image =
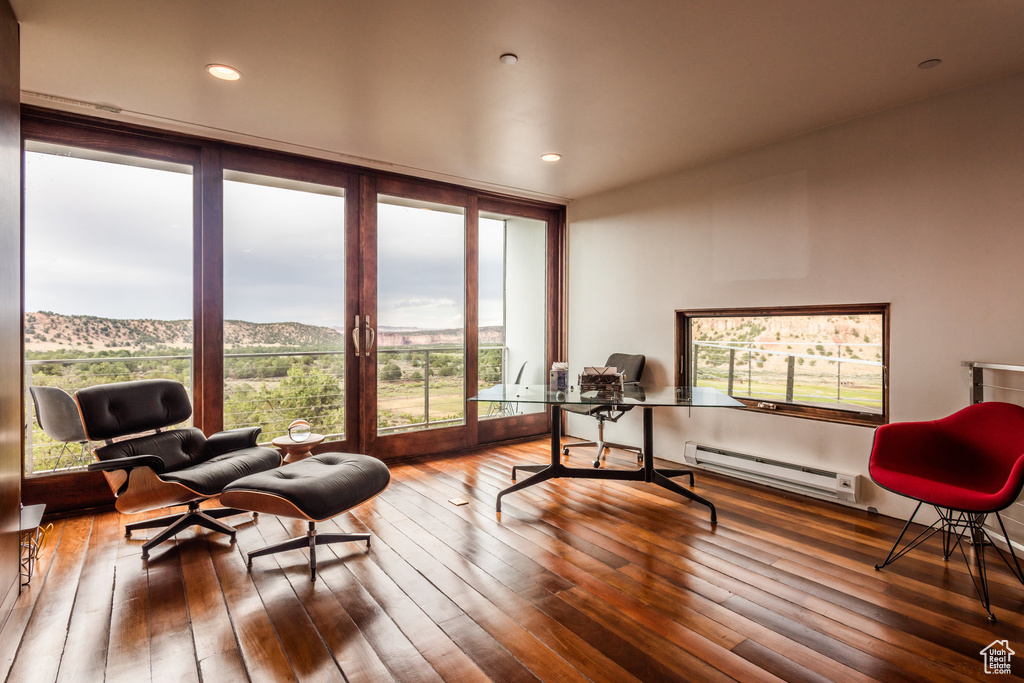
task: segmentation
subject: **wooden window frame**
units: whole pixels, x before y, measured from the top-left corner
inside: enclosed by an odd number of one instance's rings
[[[492,211],[548,221],[547,317],[549,322],[548,361],[564,358],[567,352],[566,329],[567,223],[564,205],[332,161],[38,107],[22,105],[22,138],[189,164],[193,165],[194,191],[194,263],[193,424],[207,433],[217,432],[223,425],[223,205],[222,182],[224,169],[317,182],[325,178],[345,179],[349,210],[347,219],[353,228],[348,249],[362,249],[370,230],[376,230],[376,193],[393,194],[401,187],[401,195],[463,205],[467,211],[467,316],[468,334],[467,358],[476,356],[476,230],[478,211]],[[479,424],[476,418],[476,403],[469,402],[466,411],[468,429],[456,438],[432,429],[432,435],[395,439],[378,455],[389,459],[411,457],[432,453],[455,453],[490,443],[537,436],[550,429],[547,414],[519,416]],[[81,472],[25,478],[22,472],[25,503],[46,502],[50,512],[104,506],[113,501],[106,483],[99,473]],[[351,428],[350,447],[365,452],[374,445],[368,435]],[[350,305],[361,309],[371,304],[361,286],[349,286]],[[370,385],[369,363],[348,368],[362,388]],[[369,420],[370,401],[363,401],[360,420]],[[476,373],[467,372],[467,390],[475,385]],[[358,278],[360,269],[349,267],[350,278]]]
[[[734,317],[826,316],[831,315],[882,315],[882,413],[874,413],[810,406],[758,398],[732,397],[744,404],[749,411],[845,424],[873,427],[889,423],[889,391],[890,345],[889,340],[890,318],[890,303],[871,304],[851,304],[739,308],[693,309],[675,311],[676,320],[675,375],[679,386],[692,386],[694,380],[691,359],[692,342],[690,321],[695,318]]]

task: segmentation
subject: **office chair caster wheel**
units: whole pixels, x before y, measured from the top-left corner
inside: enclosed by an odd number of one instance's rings
[[[567,446],[562,448],[562,453],[564,456],[568,456],[569,454],[569,449]]]
[[[146,562],[149,558],[149,554],[147,550],[144,550],[141,555],[142,559]]]
[[[230,533],[230,544],[235,544],[236,542],[236,533],[232,533],[231,535]]]
[[[126,529],[124,537],[127,538],[131,538],[132,531],[130,529]]]
[[[259,517],[259,513],[257,512],[253,512],[252,515],[252,519],[253,523],[258,523]]]
[[[598,459],[593,462],[593,467],[596,468],[600,468],[601,464],[601,461]]]

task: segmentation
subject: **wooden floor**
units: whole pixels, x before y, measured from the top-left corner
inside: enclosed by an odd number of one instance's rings
[[[985,679],[980,651],[995,639],[1006,640],[1024,659],[1024,589],[999,565],[991,571],[997,624],[988,623],[960,558],[945,564],[934,546],[917,551],[883,572],[873,569],[901,527],[897,520],[699,473],[695,490],[718,503],[719,524],[711,526],[706,509],[650,484],[569,480],[549,482],[505,497],[500,520],[494,511],[495,493],[507,485],[512,463],[545,461],[546,442],[539,441],[456,458],[423,460],[393,466],[391,487],[372,502],[321,526],[321,530],[370,531],[372,548],[347,543],[321,552],[319,579],[311,584],[301,551],[259,558],[249,575],[242,553],[304,532],[304,523],[269,516],[239,524],[236,546],[220,535],[185,532],[141,561],[139,538],[123,538],[124,516],[108,513],[56,521],[34,577],[0,636],[0,674],[9,681],[404,681],[591,681],[736,680],[932,681]],[[585,467],[590,459],[578,453],[570,461]],[[470,504],[456,508],[451,498],[465,498]]]

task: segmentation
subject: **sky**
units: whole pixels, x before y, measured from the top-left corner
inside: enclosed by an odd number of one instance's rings
[[[192,318],[192,178],[190,174],[37,152],[26,152],[25,250],[26,310],[127,319],[144,318],[175,320]],[[224,192],[224,236],[225,318],[260,322],[292,322],[335,327],[344,327],[344,234],[345,198],[334,194],[282,188],[228,180]],[[464,324],[464,215],[381,203],[378,209],[378,327],[449,328]],[[480,219],[480,325],[500,325],[503,321],[503,221]]]

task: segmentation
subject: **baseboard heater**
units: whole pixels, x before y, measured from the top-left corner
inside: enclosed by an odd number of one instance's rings
[[[762,457],[728,451],[691,442],[686,442],[684,452],[685,461],[689,465],[757,483],[817,498],[852,503],[859,503],[859,476],[816,469],[767,459]]]

